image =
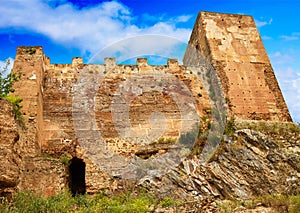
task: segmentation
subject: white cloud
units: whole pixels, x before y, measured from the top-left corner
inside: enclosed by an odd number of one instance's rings
[[[190,15],[182,15],[175,17],[167,17],[167,15],[166,14],[156,15],[151,15],[147,13],[143,13],[141,17],[143,21],[158,22],[162,22],[172,24],[189,22],[188,21],[194,16]]]
[[[273,38],[269,36],[262,36],[262,40],[273,40]]]
[[[295,61],[294,57],[288,54],[282,54],[281,52],[277,51],[277,52],[270,54],[270,58],[272,62],[273,66],[274,65],[286,64],[291,63]]]
[[[274,69],[281,89],[284,97],[287,104],[292,117],[295,123],[296,122],[300,122],[300,73],[295,71],[293,68],[289,67],[275,67]]]
[[[79,9],[75,7],[70,3],[61,0],[49,5],[47,0],[15,0],[11,1],[5,1],[1,3],[0,12],[0,28],[4,29],[10,27],[15,27],[42,34],[49,37],[56,42],[65,45],[78,48],[82,50],[91,52],[92,54],[100,50],[109,44],[119,41],[123,39],[139,35],[154,34],[169,36],[176,38],[182,41],[188,41],[191,29],[181,28],[176,28],[176,23],[181,22],[185,22],[189,20],[191,16],[185,15],[169,18],[174,21],[161,21],[154,23],[150,26],[144,27],[134,24],[136,18],[130,9],[121,3],[113,1],[100,3],[96,6]]]
[[[15,60],[11,58],[7,58],[6,60],[2,61],[0,61],[0,69],[1,73],[2,71],[6,71],[3,73],[3,76],[5,76],[9,73],[10,73],[11,70],[13,66],[14,61]],[[7,67],[7,61],[8,59],[9,60],[9,64]]]
[[[300,70],[295,69],[296,66],[292,67],[291,66],[295,60],[295,58],[288,54],[282,54],[281,52],[277,51],[277,52],[270,54],[270,59],[274,68],[274,70],[282,92],[294,122],[300,122]]]
[[[282,35],[279,37],[285,41],[295,41],[300,39],[300,32],[295,32],[291,33],[291,35]]]
[[[293,35],[289,36],[283,35],[279,37],[283,39],[286,41],[294,41],[299,39],[299,36]]]
[[[180,22],[185,23],[183,22],[187,22],[193,17],[190,15],[180,15],[182,16],[178,16],[175,20],[176,22]]]
[[[271,25],[273,20],[272,21],[272,17],[269,21],[262,21],[255,19],[256,26],[259,28],[260,27],[266,26],[267,25]]]

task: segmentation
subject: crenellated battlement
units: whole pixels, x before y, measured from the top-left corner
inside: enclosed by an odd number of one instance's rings
[[[186,67],[178,64],[178,59],[171,58],[167,59],[166,64],[164,65],[149,65],[147,58],[136,58],[136,64],[116,64],[116,58],[104,58],[104,64],[84,64],[82,58],[78,57],[74,57],[71,64],[52,64],[48,63],[49,57],[46,57],[47,61],[45,61],[45,72],[53,72],[54,75],[59,74],[65,75],[67,79],[69,75],[70,77],[85,71],[89,72],[93,72],[93,69],[101,70],[103,74],[110,72],[116,74],[125,74],[123,73],[130,74],[138,73],[157,72],[170,72],[174,73],[176,72],[180,73],[185,71]]]
[[[213,87],[217,85],[221,91],[220,99],[224,99],[220,103],[226,106],[227,114],[231,117],[243,120],[263,120],[279,122],[288,122],[292,121],[266,52],[252,17],[250,16],[200,12],[191,35],[188,48],[183,59],[184,65],[180,65],[177,59],[169,58],[164,65],[150,65],[147,58],[137,58],[136,64],[118,64],[115,58],[104,58],[104,64],[85,64],[82,57],[74,57],[69,64],[52,64],[50,58],[45,55],[41,46],[23,47],[18,47],[14,64],[13,72],[22,72],[21,80],[15,84],[15,93],[23,99],[22,106],[22,112],[27,128],[21,137],[26,143],[28,155],[34,156],[38,153],[46,153],[60,158],[66,152],[73,157],[85,159],[86,167],[86,174],[87,192],[95,192],[109,187],[108,175],[102,171],[98,170],[91,160],[85,156],[78,143],[74,122],[80,122],[82,130],[97,129],[110,150],[122,156],[138,155],[142,153],[147,157],[165,153],[173,146],[172,142],[183,134],[182,127],[190,127],[194,117],[189,115],[189,110],[193,108],[197,116],[209,123],[212,119],[213,108],[210,97],[215,93],[205,86]],[[195,52],[201,53],[207,59],[205,66],[209,65],[210,73],[203,71],[202,62],[195,56]],[[83,106],[83,111],[88,110],[92,111],[91,115],[95,117],[96,123],[91,123],[91,118],[78,110],[75,106]],[[140,135],[157,136],[155,140],[145,143],[139,137]],[[193,64],[197,64],[198,71],[194,74],[190,69]],[[210,81],[205,82],[199,77],[207,75]],[[151,117],[154,111],[165,116]],[[178,95],[177,101],[173,99],[172,93]],[[33,178],[28,174],[28,181]],[[188,103],[189,97],[194,101]],[[124,135],[120,133],[131,130]],[[183,105],[177,103],[181,101]],[[213,84],[211,79],[215,80]]]

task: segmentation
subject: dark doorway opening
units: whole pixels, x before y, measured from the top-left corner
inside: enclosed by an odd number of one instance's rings
[[[70,180],[69,182],[69,186],[71,190],[72,195],[74,196],[77,194],[84,194],[86,193],[85,174],[85,164],[83,160],[75,157],[71,159],[69,167],[69,171],[70,177],[69,175]]]

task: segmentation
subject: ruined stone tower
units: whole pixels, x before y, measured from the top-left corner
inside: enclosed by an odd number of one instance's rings
[[[269,59],[252,17],[251,16],[215,13],[207,12],[200,12],[198,16],[188,44],[195,48],[207,58],[216,70],[230,111],[231,116],[242,119],[255,120],[286,121],[292,121],[288,110],[275,76]],[[187,50],[184,61],[188,61],[191,53]]]
[[[166,65],[149,65],[146,58],[138,58],[136,65],[127,65],[117,64],[114,58],[106,58],[104,64],[84,64],[82,58],[77,57],[73,59],[71,64],[51,64],[49,58],[45,56],[42,47],[18,47],[13,72],[22,72],[22,79],[15,84],[16,94],[23,99],[23,106],[22,111],[26,128],[20,134],[20,142],[22,161],[18,179],[14,186],[19,190],[30,190],[49,195],[56,193],[68,185],[73,191],[81,193],[95,193],[103,189],[112,188],[117,181],[118,174],[114,175],[109,174],[98,166],[88,157],[93,157],[97,154],[93,146],[89,154],[81,148],[76,134],[75,123],[80,123],[88,141],[92,135],[88,131],[96,126],[109,149],[123,157],[127,157],[133,154],[141,158],[148,158],[161,155],[167,152],[181,133],[181,127],[188,127],[195,120],[188,115],[190,105],[185,101],[192,97],[194,101],[193,106],[198,116],[209,120],[212,111],[208,92],[204,88],[203,83],[190,71],[188,66],[178,64],[177,59],[169,59]],[[279,87],[271,65],[252,17],[248,16],[201,12],[198,17],[190,39],[189,45],[201,53],[214,68],[214,77],[220,82],[222,91],[228,107],[230,116],[243,120],[292,121]],[[134,138],[135,134],[139,135],[148,134],[160,139],[151,141],[147,144]],[[92,109],[97,122],[91,123],[91,119],[75,107],[84,105],[84,109]],[[117,102],[126,96],[130,101],[128,113],[128,117],[124,116],[123,109],[127,107],[125,102]],[[193,54],[187,48],[184,59],[184,63],[189,64]],[[150,123],[151,113],[157,111],[165,116],[152,118],[155,125]],[[170,93],[176,93],[181,94],[176,101],[172,100]],[[66,168],[59,159],[67,160],[71,165]],[[101,85],[96,85],[96,76],[100,76]],[[107,158],[105,164],[110,164],[113,159]],[[80,87],[82,82],[86,83],[87,87]],[[112,116],[112,106],[117,116]],[[52,157],[42,158],[43,154]],[[131,129],[127,135],[128,126]],[[76,97],[76,93],[83,95]],[[127,118],[127,124],[123,118]],[[164,121],[164,125],[159,125]]]

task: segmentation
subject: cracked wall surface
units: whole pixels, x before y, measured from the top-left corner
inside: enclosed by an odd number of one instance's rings
[[[216,70],[222,86],[224,94],[232,116],[242,119],[253,120],[286,121],[292,121],[288,110],[277,81],[269,59],[252,16],[215,13],[207,12],[201,12],[198,16],[190,39],[189,44],[207,57]],[[185,55],[185,60],[189,59],[189,50]]]
[[[22,78],[15,86],[17,94],[24,100],[23,115],[27,129],[20,135],[24,143],[23,151],[27,153],[24,158],[24,168],[30,164],[36,167],[39,162],[46,163],[40,167],[50,172],[48,168],[48,161],[36,161],[35,157],[45,154],[54,158],[60,158],[65,155],[84,159],[86,166],[86,177],[87,193],[94,192],[111,186],[112,179],[106,172],[101,170],[86,154],[89,150],[82,149],[74,125],[75,121],[80,125],[79,130],[94,128],[91,118],[84,115],[82,111],[76,109],[77,104],[84,104],[83,111],[90,110],[96,122],[96,129],[112,152],[127,157],[135,154],[146,158],[165,153],[172,147],[181,134],[191,131],[194,123],[198,122],[201,116],[209,117],[210,106],[208,96],[199,79],[184,66],[178,64],[177,60],[169,59],[167,65],[149,65],[146,58],[137,58],[137,65],[117,65],[114,58],[107,58],[104,64],[83,64],[82,59],[77,57],[73,59],[72,64],[51,64],[49,58],[45,56],[41,47],[19,47],[13,72],[22,72]],[[61,171],[68,171],[57,166],[57,173],[51,172],[53,176],[58,175],[55,181],[59,184],[55,187],[47,187],[42,175],[30,178],[33,173],[24,172],[24,177],[19,185],[22,190],[29,189],[34,186],[52,193],[68,181],[68,176],[61,176]],[[193,102],[195,108],[193,113],[189,114],[191,110],[189,100]],[[114,165],[113,158],[110,163]],[[44,184],[32,184],[38,182]],[[29,161],[38,162],[33,164]]]
[[[96,165],[81,146],[76,134],[75,125],[79,125],[80,130],[97,130],[111,151],[127,158],[133,154],[144,158],[154,157],[166,153],[180,135],[191,130],[196,114],[190,114],[191,108],[189,101],[193,101],[195,112],[199,118],[209,122],[211,115],[210,93],[205,86],[208,82],[202,82],[189,66],[179,65],[177,59],[169,59],[166,65],[149,65],[146,58],[138,58],[135,65],[116,64],[115,58],[106,58],[104,64],[84,64],[81,57],[73,58],[72,64],[51,64],[49,58],[45,56],[42,47],[37,47],[18,47],[13,72],[22,72],[21,80],[15,84],[16,94],[22,98],[22,112],[26,128],[19,132],[19,142],[17,151],[21,159],[19,180],[14,182],[13,187],[25,190],[41,191],[47,195],[54,194],[66,186],[68,179],[68,170],[59,160],[62,156],[77,157],[84,160],[86,167],[86,189],[88,193],[94,193],[106,188],[112,188],[116,183],[115,179]],[[231,116],[243,120],[286,121],[292,121],[264,47],[252,17],[248,16],[201,12],[197,19],[189,44],[203,55],[207,64],[198,61],[198,75],[206,75],[202,72],[210,63],[215,70],[211,76],[216,86],[219,82]],[[184,62],[194,62],[194,53],[187,49]],[[52,176],[47,183],[47,173]]]

